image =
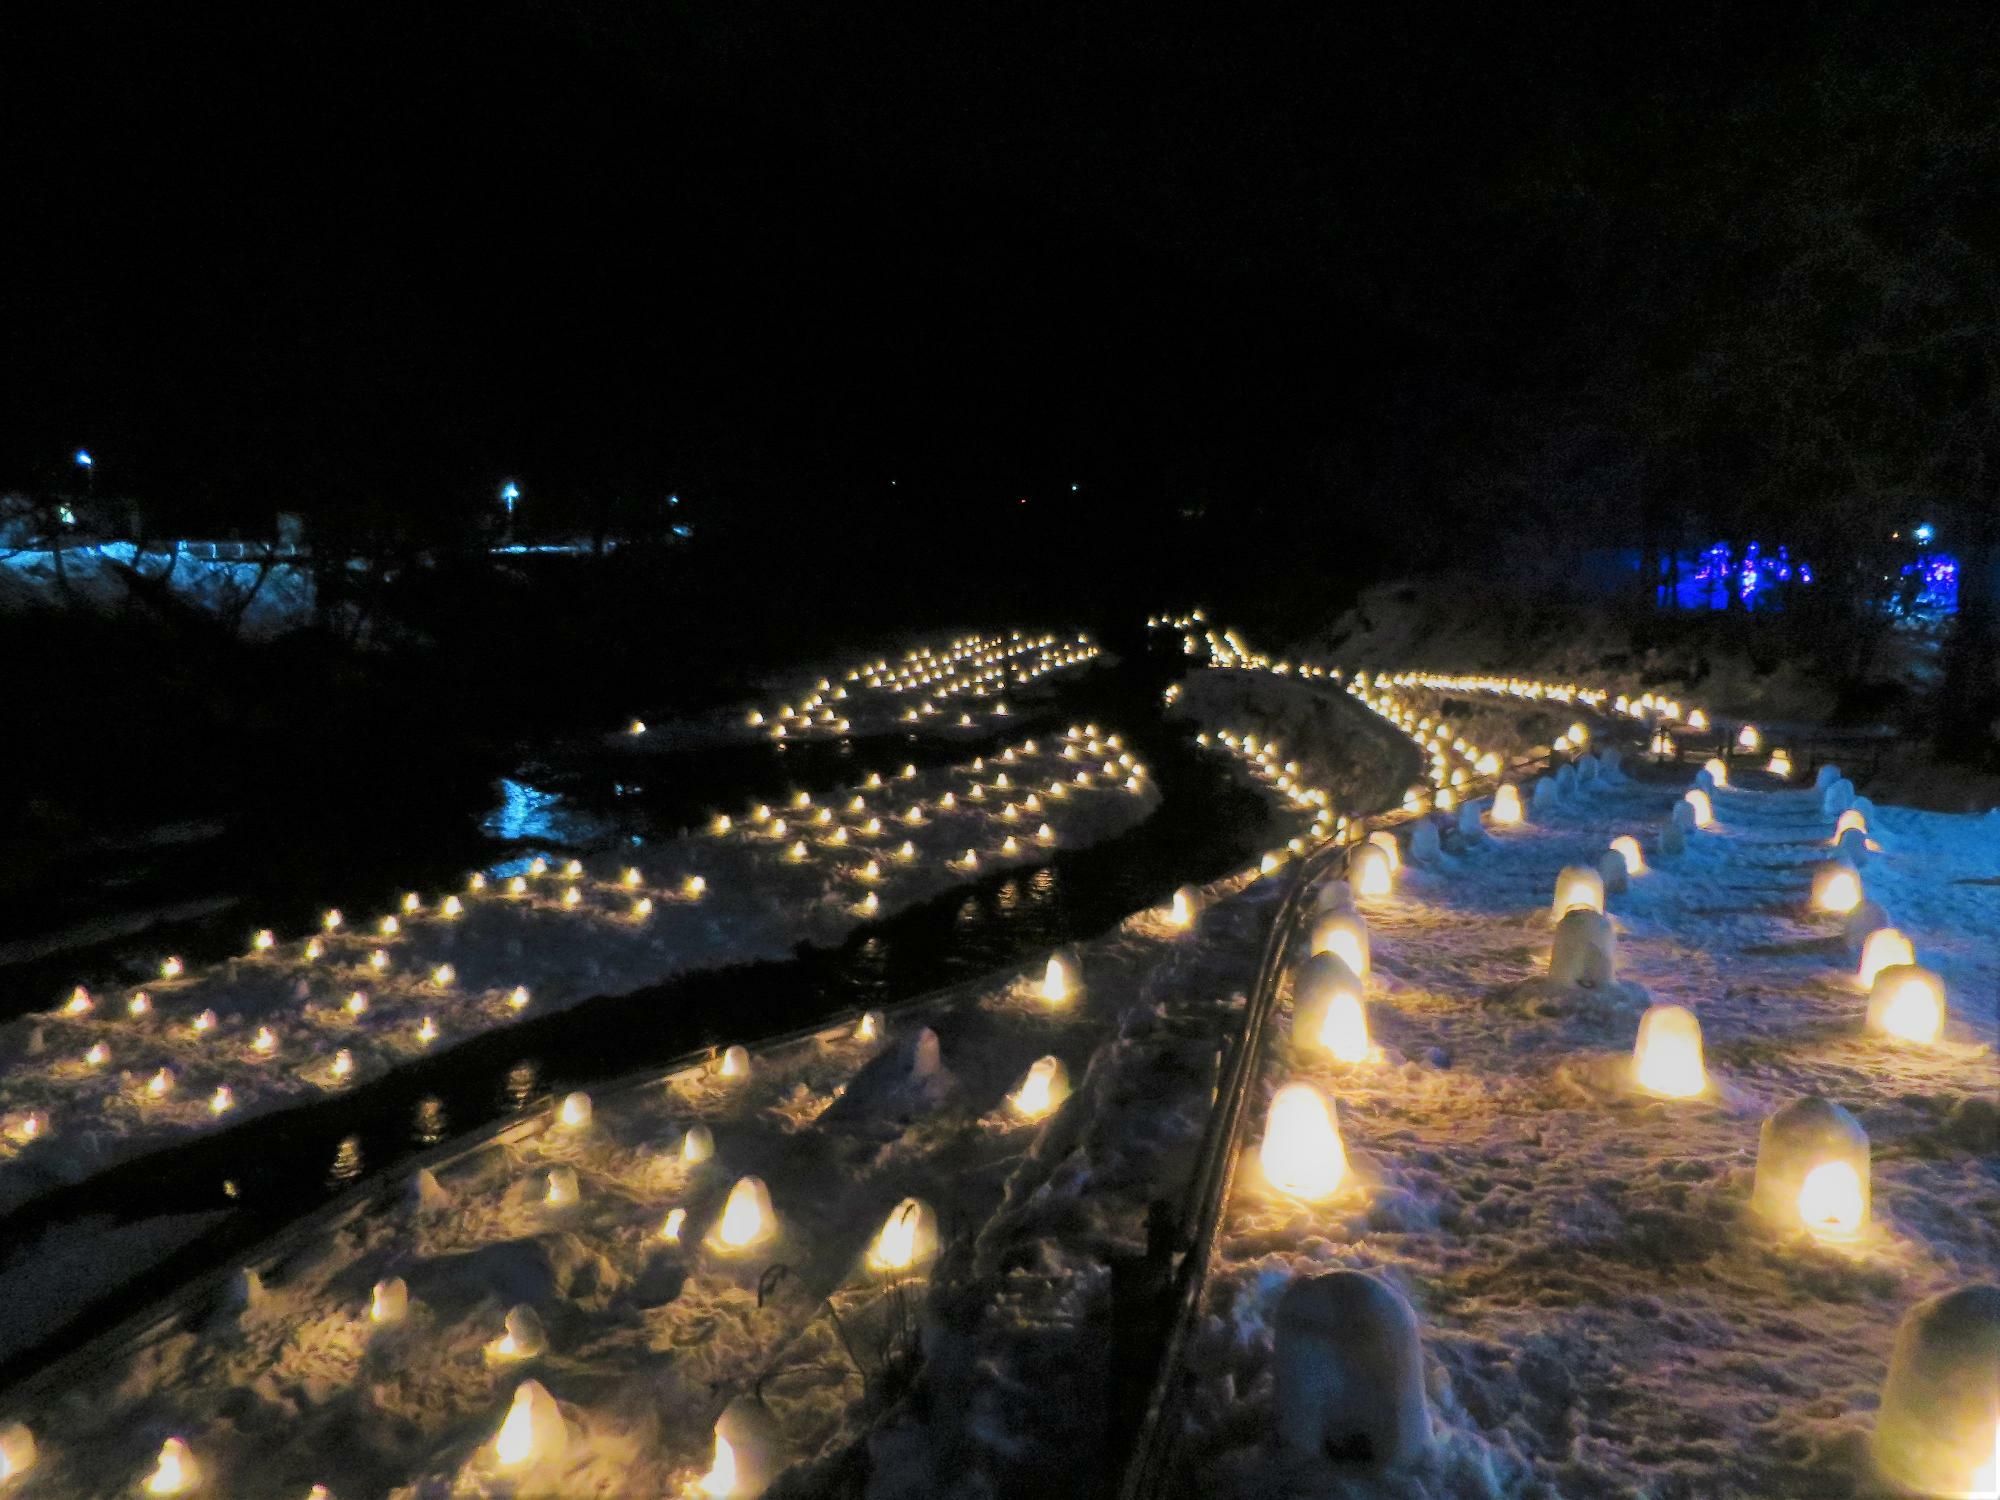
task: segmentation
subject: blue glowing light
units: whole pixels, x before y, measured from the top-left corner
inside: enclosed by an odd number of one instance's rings
[[[676,494],[670,494],[668,498],[668,504],[671,506],[678,506],[680,503],[680,497]]]
[[[1929,523],[1923,523],[1914,528],[1913,535],[1918,544],[1926,544],[1933,540],[1935,534],[1934,527]]]
[[[503,484],[499,493],[499,497],[511,515],[520,496],[520,490],[517,484],[510,480]]]
[[[74,461],[79,467],[90,468],[95,464],[92,456],[87,450],[79,449],[74,456]]]

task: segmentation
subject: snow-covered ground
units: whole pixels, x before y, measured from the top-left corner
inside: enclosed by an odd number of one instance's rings
[[[618,860],[510,862],[479,873],[480,889],[410,895],[410,909],[367,917],[357,913],[309,939],[291,935],[243,958],[161,979],[140,989],[75,996],[54,1011],[0,1025],[0,1210],[193,1132],[351,1087],[414,1057],[519,1019],[601,995],[625,993],[685,972],[789,955],[799,943],[833,946],[864,921],[899,910],[1000,866],[1036,864],[1055,847],[1081,847],[1129,828],[1157,807],[1157,790],[1114,733],[1089,729],[1016,744],[992,759],[868,780],[799,807],[796,795]]]
[[[1573,705],[1501,692],[1467,710],[1465,695],[1263,661],[1234,648],[1176,704],[1273,794],[1273,857],[1202,892],[1192,932],[1145,911],[1076,951],[1082,988],[1051,1004],[1039,966],[974,982],[893,1011],[876,1041],[845,1024],[750,1054],[747,1074],[724,1076],[722,1059],[599,1097],[585,1126],[541,1118],[464,1157],[397,1209],[362,1213],[269,1264],[251,1296],[192,1305],[131,1347],[103,1346],[0,1412],[36,1435],[36,1496],[119,1494],[141,1485],[169,1437],[184,1440],[211,1493],[455,1495],[754,1493],[765,1423],[782,1496],[1099,1496],[1115,1485],[1118,1268],[1144,1253],[1149,1206],[1183,1190],[1286,864],[1284,840],[1340,826],[1313,743],[1345,734],[1328,693],[1375,711],[1430,762],[1424,783],[1388,792],[1432,813],[1443,847],[1358,903],[1372,932],[1370,1060],[1341,1065],[1277,1028],[1244,1143],[1253,1157],[1277,1085],[1310,1080],[1334,1101],[1350,1168],[1339,1192],[1315,1205],[1272,1192],[1246,1156],[1216,1248],[1176,1467],[1187,1493],[1432,1500],[1478,1497],[1877,1497],[1866,1442],[1895,1324],[1923,1296],[1991,1276],[2000,1252],[2000,1121],[1993,1047],[2000,974],[2000,820],[1878,809],[1862,878],[1950,989],[1953,1020],[1935,1046],[1872,1035],[1840,923],[1805,908],[1812,865],[1830,853],[1819,794],[1741,769],[1679,855],[1660,848],[1686,772],[1552,779],[1520,823],[1461,838],[1453,777],[1568,736]],[[1415,1463],[1386,1475],[1272,1447],[1272,1325],[1278,1296],[1299,1277],[1343,1267],[1383,1276],[1418,1309],[1434,1439]],[[1747,1213],[1760,1121],[1808,1093],[1851,1108],[1873,1139],[1873,1223],[1855,1239],[1821,1241]],[[1632,833],[1651,866],[1608,901],[1622,960],[1621,982],[1580,990],[1545,979],[1556,875]],[[1710,1084],[1695,1098],[1659,1099],[1632,1086],[1631,1044],[1652,1002],[1685,1004],[1703,1024]],[[866,1258],[886,1219],[911,1195],[937,1212],[944,1250],[929,1278],[902,1291]],[[529,1377],[555,1399],[534,1404],[563,1453],[504,1472],[499,1442]],[[766,1183],[778,1228],[741,1251],[715,1243],[746,1174]],[[1038,1056],[1064,1062],[1075,1093],[1041,1121],[1010,1104]],[[547,1350],[520,1360],[489,1348],[519,1304],[532,1308]],[[762,1403],[731,1408],[739,1486],[723,1485],[714,1424],[734,1397]],[[404,1317],[371,1323],[371,1288],[395,1276],[408,1285]],[[686,1159],[692,1125],[713,1132],[713,1159]]]
[[[2000,961],[2000,820],[1881,808],[1863,880],[1948,986],[1953,1020],[1939,1045],[1896,1043],[1864,1029],[1866,1002],[1838,921],[1807,910],[1811,866],[1830,852],[1818,793],[1769,782],[1716,794],[1714,828],[1690,835],[1685,855],[1659,858],[1657,832],[1687,783],[1617,782],[1530,804],[1529,820],[1406,869],[1392,895],[1359,903],[1373,935],[1368,1004],[1379,1060],[1351,1066],[1277,1039],[1253,1120],[1283,1081],[1310,1080],[1334,1101],[1351,1171],[1336,1197],[1315,1205],[1272,1191],[1250,1165],[1238,1174],[1191,1366],[1198,1380],[1188,1461],[1204,1466],[1204,1493],[1392,1497],[1857,1496],[1881,1494],[1866,1453],[1872,1415],[1898,1319],[1924,1296],[1991,1277],[2000,1257],[1994,1046]],[[1436,1441],[1418,1464],[1382,1478],[1272,1449],[1272,1319],[1279,1294],[1298,1276],[1343,1268],[1372,1271],[1399,1287],[1419,1313]],[[1855,1241],[1824,1241],[1753,1218],[1747,1209],[1762,1119],[1808,1094],[1844,1105],[1873,1143],[1873,1224]],[[1562,867],[1596,862],[1614,834],[1640,836],[1653,866],[1609,902],[1622,960],[1621,984],[1586,992],[1546,981],[1551,899]],[[1701,1022],[1711,1085],[1699,1098],[1663,1099],[1633,1087],[1631,1050],[1648,1003],[1686,1005]]]
[[[173,552],[140,551],[132,542],[107,542],[65,548],[60,563],[50,549],[0,553],[0,614],[27,607],[75,604],[106,612],[126,607],[131,593],[120,567],[130,567],[162,585],[180,601],[216,617],[240,617],[240,633],[248,640],[268,639],[308,623],[314,610],[315,590],[310,565],[284,559],[267,567],[256,561],[219,560],[176,548]]]
[[[439,1170],[427,1185],[294,1244],[245,1293],[241,1283],[192,1304],[136,1342],[87,1359],[85,1380],[42,1384],[0,1414],[36,1435],[35,1497],[99,1496],[139,1489],[169,1437],[181,1438],[208,1494],[304,1495],[317,1482],[337,1496],[550,1494],[618,1496],[696,1494],[715,1460],[714,1424],[729,1399],[760,1389],[792,1474],[774,1493],[815,1494],[869,1454],[884,1494],[982,1493],[980,1477],[1077,1466],[1070,1438],[1101,1427],[1105,1256],[1141,1243],[1155,1157],[1184,1158],[1206,1112],[1212,1060],[1261,929],[1255,907],[1276,885],[1245,874],[1217,884],[1194,932],[1148,910],[1077,950],[1078,983],[1052,1003],[1042,966],[980,980],[890,1013],[866,1039],[851,1021],[749,1056],[747,1071],[728,1078],[720,1060],[599,1095],[585,1125],[565,1125],[561,1108]],[[564,1419],[566,1450],[519,1478],[500,1465],[495,1440],[524,1379],[551,1392]],[[873,1270],[866,1257],[893,1209],[915,1195],[935,1212],[945,1248],[935,1278]],[[899,1327],[923,1326],[927,1387],[960,1391],[968,1404],[902,1404],[884,1420],[883,1349]],[[765,1183],[776,1223],[741,1249],[720,1243],[733,1185],[748,1175]],[[1039,1057],[1061,1058],[1077,1091],[1067,1106],[1032,1115],[1013,1103]],[[518,1357],[493,1348],[516,1307],[530,1307],[546,1347]],[[393,1323],[371,1321],[374,1287],[394,1277],[407,1287],[407,1311]],[[1068,1402],[1053,1410],[1054,1388],[1013,1382],[1060,1366]],[[713,1156],[690,1162],[687,1140],[696,1125],[711,1133]],[[574,1173],[574,1202],[550,1206],[551,1177]],[[950,1431],[924,1431],[920,1410]]]
[[[674,752],[702,745],[766,740],[790,743],[818,740],[845,740],[896,733],[969,738],[1004,729],[1025,710],[1046,702],[1057,678],[1085,671],[1107,659],[1086,632],[1058,635],[1014,629],[1004,633],[971,632],[811,673],[791,672],[760,684],[758,701],[665,720],[636,716],[611,739],[632,751]]]

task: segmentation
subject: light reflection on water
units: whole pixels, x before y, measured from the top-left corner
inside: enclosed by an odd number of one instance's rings
[[[365,1168],[365,1159],[360,1136],[350,1134],[342,1138],[338,1145],[328,1172],[329,1185],[340,1187],[351,1183],[361,1176]]]
[[[523,1108],[537,1092],[539,1075],[538,1065],[533,1059],[518,1061],[505,1076],[502,1096],[507,1108],[517,1111]]]
[[[442,1101],[435,1096],[427,1096],[418,1102],[414,1115],[412,1130],[413,1138],[421,1145],[427,1147],[438,1144],[449,1132],[449,1121],[447,1112]]]

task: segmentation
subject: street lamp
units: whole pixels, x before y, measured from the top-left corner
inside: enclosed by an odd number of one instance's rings
[[[74,463],[84,471],[86,478],[87,492],[94,497],[94,459],[88,450],[79,448],[74,455]]]
[[[499,492],[499,497],[505,509],[507,517],[506,540],[511,544],[513,537],[513,521],[516,505],[520,497],[520,489],[516,482],[510,480],[503,483]]]

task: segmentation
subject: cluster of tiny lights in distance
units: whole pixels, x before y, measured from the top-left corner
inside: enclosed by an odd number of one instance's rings
[[[922,645],[905,652],[899,664],[882,657],[846,668],[839,681],[823,677],[799,700],[747,710],[745,724],[778,741],[812,735],[842,735],[851,732],[853,707],[866,694],[916,697],[896,714],[900,722],[913,724],[945,714],[945,703],[963,697],[979,700],[980,712],[990,718],[1005,718],[1012,712],[1003,695],[1009,687],[1024,688],[1048,674],[1088,664],[1102,654],[1086,633],[1061,637],[1051,634],[1030,637],[1016,629],[1003,636],[982,634],[955,639],[942,649]],[[956,720],[962,727],[972,724],[971,711],[961,711]]]

